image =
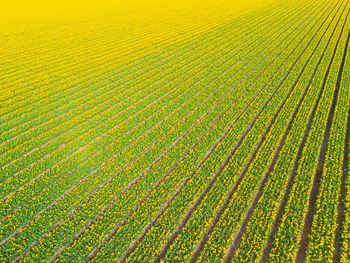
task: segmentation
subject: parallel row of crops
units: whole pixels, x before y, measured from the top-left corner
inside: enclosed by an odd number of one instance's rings
[[[95,17],[51,22],[46,25],[11,26],[0,32],[1,51],[0,104],[0,262],[268,262],[348,262],[350,258],[350,183],[349,175],[350,105],[350,3],[346,0],[322,0],[190,1],[170,1],[166,4],[153,0],[142,3],[134,2],[117,16],[112,10],[105,10]]]

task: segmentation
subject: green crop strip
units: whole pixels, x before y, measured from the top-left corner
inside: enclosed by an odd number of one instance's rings
[[[350,4],[348,0],[248,0],[179,0],[83,1],[53,0],[49,3],[35,4],[40,0],[31,0],[17,6],[11,2],[4,4],[0,16],[0,262],[7,262],[329,262],[347,262],[349,258],[349,148],[350,96],[349,92]]]

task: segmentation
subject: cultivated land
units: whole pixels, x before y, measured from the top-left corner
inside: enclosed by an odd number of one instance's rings
[[[332,262],[350,262],[350,178],[349,174],[350,104],[350,2],[346,0],[221,0],[163,1],[157,0],[107,1],[46,2],[36,0],[5,7],[0,22],[0,262]]]

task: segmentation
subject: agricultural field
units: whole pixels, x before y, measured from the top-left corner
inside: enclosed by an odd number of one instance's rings
[[[4,5],[0,13],[0,262],[284,262],[350,262],[350,28],[350,0],[130,0],[72,1],[16,0]]]

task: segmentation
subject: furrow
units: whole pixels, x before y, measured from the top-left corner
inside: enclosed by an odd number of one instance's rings
[[[308,243],[309,238],[308,237],[311,231],[312,222],[315,211],[315,206],[320,186],[321,178],[323,170],[329,138],[330,132],[331,127],[334,116],[335,109],[337,102],[340,86],[338,82],[334,91],[332,99],[332,103],[328,115],[326,125],[323,136],[320,152],[317,163],[316,171],[314,176],[309,198],[307,211],[308,211],[305,217],[304,224],[298,251],[296,255],[295,262],[304,262],[305,254]],[[347,15],[340,34],[336,44],[332,58],[330,64],[332,63],[336,53],[337,48],[341,38],[349,12],[348,10]],[[339,71],[340,77],[341,78],[342,71]],[[343,65],[345,57],[343,57],[342,63]],[[339,74],[338,77],[339,80]]]
[[[289,129],[287,138],[281,137],[284,140],[282,149],[277,148],[279,152],[276,162],[273,169],[271,169],[274,159],[265,173],[269,173],[268,179],[262,191],[262,197],[259,198],[251,218],[248,224],[238,249],[234,256],[234,260],[239,262],[245,260],[251,262],[257,261],[261,255],[268,234],[268,230],[274,219],[278,205],[277,201],[281,199],[285,186],[287,175],[287,171],[292,167],[293,155],[297,150],[297,142],[301,140],[303,127],[307,122],[308,112],[310,111],[319,91],[318,87],[314,86],[310,87],[311,83],[315,76],[315,72],[318,67],[317,61],[323,56],[321,51],[325,52],[334,33],[334,30],[328,30],[327,34],[322,41],[327,43],[321,44],[322,48],[326,44],[324,50],[321,48],[315,49],[316,53],[308,63],[302,77],[297,84],[300,87],[306,86],[305,90],[307,94],[303,95],[303,102],[296,107],[297,114],[291,115],[294,119],[293,124],[286,127]],[[334,20],[333,24],[337,23]],[[315,70],[313,65],[316,65]],[[274,134],[280,134],[278,132]]]
[[[165,255],[167,251],[172,244],[175,240],[180,232],[182,232],[182,229],[186,224],[188,220],[194,211],[197,207],[201,203],[205,196],[210,190],[216,180],[224,169],[229,160],[227,162],[225,158],[225,161],[220,168],[215,174],[212,178],[210,182],[200,196],[196,201],[191,207],[185,216],[183,220],[179,224],[174,232],[170,236],[167,243],[163,247],[160,253],[153,262],[159,262]],[[262,138],[260,142],[256,148],[258,152],[263,141],[271,128],[279,113],[282,108],[292,92],[301,75],[304,72],[302,71],[299,75],[291,90],[289,92],[287,96],[282,103],[280,107],[271,121]],[[191,263],[196,261],[201,249],[199,248],[202,246],[198,246],[195,251],[191,259]],[[236,146],[232,151],[232,156],[238,147]],[[203,240],[202,243],[204,245]],[[307,62],[305,65],[306,66]]]
[[[334,247],[332,242],[328,242],[325,240],[334,240],[336,228],[336,220],[337,216],[336,211],[337,203],[336,201],[340,194],[341,184],[343,156],[344,154],[339,144],[343,145],[345,142],[346,126],[343,126],[347,119],[346,115],[347,110],[350,106],[348,103],[350,95],[348,89],[341,89],[341,81],[347,53],[349,41],[349,34],[343,34],[348,31],[349,27],[346,19],[345,22],[345,30],[342,30],[342,40],[338,48],[338,52],[344,48],[343,54],[340,53],[335,59],[340,62],[339,68],[339,72],[334,71],[334,75],[339,77],[332,78],[333,82],[329,85],[336,87],[334,94],[336,97],[336,101],[330,112],[332,120],[329,124],[330,126],[326,137],[327,141],[322,172],[319,176],[321,177],[319,181],[316,200],[314,204],[314,211],[313,218],[308,237],[307,247],[304,253],[308,261],[320,258],[324,260],[331,261],[333,257]]]
[[[345,216],[346,206],[346,194],[347,196],[346,182],[348,181],[349,169],[348,170],[349,164],[349,158],[350,124],[350,106],[347,115],[345,140],[343,152],[344,153],[343,158],[342,173],[340,191],[338,202],[337,213],[337,227],[335,231],[334,243],[333,262],[345,262],[346,258],[342,258],[342,248],[346,246],[346,239],[342,238],[342,233],[346,233],[347,231],[344,225],[346,224]],[[344,87],[345,86],[344,81],[349,81],[346,77],[341,81]],[[349,54],[349,53],[347,53],[347,58],[349,62]]]
[[[301,158],[301,155],[304,147],[312,124],[319,104],[323,93],[323,88],[321,88],[318,93],[314,106],[311,113],[308,118],[307,125],[304,131],[304,134],[302,138],[295,157],[292,170],[288,179],[285,189],[286,189],[282,201],[281,201],[273,223],[271,227],[270,234],[266,242],[266,245],[264,249],[261,257],[260,262],[266,262],[273,245],[273,239],[276,234],[278,229],[278,225],[280,221],[291,189],[292,183],[294,180],[297,169],[297,166]],[[319,68],[322,61],[324,57],[331,40],[331,37],[327,43],[325,48],[322,53],[313,71],[310,79],[306,87],[309,88],[315,78],[316,73]],[[335,28],[333,29],[332,35],[334,34]]]
[[[287,187],[277,213],[276,218],[272,226],[268,242],[261,259],[262,262],[273,260],[277,257],[286,260],[291,261],[296,249],[291,240],[296,240],[297,231],[302,226],[301,223],[297,223],[303,211],[301,209],[292,211],[290,207],[292,201],[295,208],[295,202],[305,202],[303,198],[298,199],[293,198],[295,194],[295,190],[298,189],[298,196],[306,195],[308,182],[312,178],[306,177],[306,171],[313,169],[312,165],[316,165],[316,155],[318,151],[317,143],[322,141],[321,129],[326,123],[326,118],[325,113],[329,111],[331,94],[333,90],[331,87],[326,85],[329,76],[333,54],[324,53],[329,57],[329,63],[323,77],[319,76],[323,79],[320,87],[320,91],[317,100],[309,117],[307,125],[301,142],[300,143],[298,152],[294,161],[293,168],[288,178]],[[302,158],[302,154],[309,150],[308,158]],[[291,216],[295,217],[287,222],[286,218]],[[289,232],[288,237],[285,237],[286,230]],[[302,175],[306,178],[305,179],[298,178]],[[299,186],[302,181],[304,186]],[[283,235],[283,239],[279,238]],[[287,216],[286,211],[289,211]],[[281,254],[283,250],[283,255]]]
[[[249,207],[247,211],[244,219],[239,229],[236,234],[232,243],[228,249],[227,257],[225,262],[231,262],[237,251],[242,240],[242,238],[250,221],[254,211],[257,206],[260,199],[262,197],[264,188],[277,162],[280,153],[289,133],[300,108],[306,96],[310,86],[307,86],[304,91],[302,96],[299,101],[290,119],[286,129],[278,146],[274,153],[272,160],[264,176],[261,181],[258,189],[254,196],[254,198]],[[328,25],[326,29],[322,35],[313,51],[308,58],[298,76],[293,85],[293,89],[297,85],[310,61],[315,53],[323,38],[331,24],[335,16],[334,16]],[[280,111],[281,107],[277,110]],[[338,21],[340,21],[340,16]],[[338,11],[340,9],[340,5]]]
[[[265,167],[260,167],[255,165],[265,165],[267,161],[272,159],[272,153],[268,150],[256,152],[248,159],[250,160],[243,170],[228,194],[224,199],[222,204],[216,215],[199,245],[199,247],[204,246],[205,253],[208,253],[209,249],[212,251],[218,251],[219,247],[213,242],[220,242],[221,247],[228,242],[226,241],[232,239],[227,235],[226,240],[218,241],[212,240],[218,236],[215,234],[215,237],[213,236],[216,225],[220,224],[220,229],[216,230],[216,232],[218,235],[220,231],[225,225],[224,221],[234,221],[228,224],[232,225],[237,220],[237,225],[239,220],[241,220],[242,215],[239,216],[238,213],[242,212],[238,206],[242,201],[238,200],[243,193],[249,189],[249,192],[244,193],[244,199],[242,195],[243,200],[250,197],[253,193],[252,184],[250,186],[248,182],[243,184],[239,183],[242,181],[253,180],[254,184],[258,182],[259,177],[253,176],[258,174],[262,172]],[[289,75],[296,63],[298,63],[301,71],[303,65],[299,63],[299,58],[294,61],[292,67],[288,69]],[[207,260],[208,254],[204,254],[206,255],[201,255],[200,260]],[[300,57],[305,51],[310,43],[304,48],[299,56]],[[267,146],[270,142],[266,141],[264,144],[264,148],[270,148]],[[224,211],[231,211],[226,208],[230,208],[233,214],[228,214]],[[278,146],[278,141],[275,140],[275,144],[274,148]],[[297,78],[297,72],[293,70],[293,74]],[[236,209],[230,207],[230,204],[235,205]],[[201,249],[202,248],[198,248],[196,253],[200,253]],[[278,136],[277,138],[281,137],[281,133],[277,132]],[[263,157],[268,153],[271,155],[269,156]],[[316,35],[318,31],[316,31],[312,38]],[[256,162],[252,162],[255,157]],[[206,243],[207,240],[212,243]],[[272,144],[271,138],[270,136],[269,138]],[[238,205],[233,201],[237,201]],[[259,160],[265,160],[262,162]],[[236,213],[238,218],[236,219]],[[234,220],[230,220],[231,217]],[[236,170],[237,168],[232,167]],[[326,21],[324,19],[323,23]],[[222,244],[221,242],[226,242]],[[206,244],[205,247],[203,243]],[[292,82],[290,85],[292,86]],[[321,19],[322,17],[318,18]],[[288,74],[285,75],[288,76]],[[239,192],[236,191],[239,190]],[[212,248],[209,247],[212,246]]]

